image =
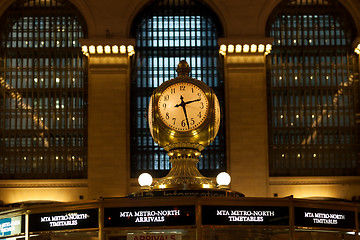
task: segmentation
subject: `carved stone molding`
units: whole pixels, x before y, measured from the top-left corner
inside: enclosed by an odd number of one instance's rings
[[[270,177],[269,180],[269,185],[333,185],[356,184],[360,184],[360,177]]]
[[[67,181],[61,180],[3,180],[1,181],[0,182],[0,188],[77,188],[81,188],[88,187],[88,185],[87,180],[65,180]]]

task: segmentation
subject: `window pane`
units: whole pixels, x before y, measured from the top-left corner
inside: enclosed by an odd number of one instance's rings
[[[269,133],[269,146],[270,176],[286,176],[359,175],[359,139],[358,128],[354,117],[356,112],[358,99],[355,93],[358,74],[355,55],[351,46],[354,39],[353,23],[343,6],[334,0],[325,2],[311,1],[284,1],[274,11],[268,22],[268,36],[275,38],[272,52],[268,57]]]
[[[85,27],[80,24],[81,17],[77,15],[74,7],[66,1],[29,1],[17,1],[4,13],[1,19],[1,29],[8,29],[8,32],[2,32],[1,52],[3,61],[0,66],[0,153],[0,175],[2,179],[17,178],[85,178],[87,170],[87,123],[86,104],[87,100],[86,79],[86,61],[83,57],[78,39],[86,37]]]

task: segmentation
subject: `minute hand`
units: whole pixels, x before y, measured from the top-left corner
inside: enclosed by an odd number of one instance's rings
[[[188,101],[184,103],[185,105],[193,102],[200,101],[202,99],[198,99],[194,100]]]
[[[180,104],[176,104],[175,107],[179,107],[181,106],[183,110],[185,117],[186,122],[189,130],[189,128],[190,128],[188,119],[186,109],[186,104],[183,99],[183,97],[181,94],[180,99],[181,100]]]
[[[190,128],[188,119],[185,105],[186,104],[182,105],[183,110],[185,117],[188,128],[189,129]]]

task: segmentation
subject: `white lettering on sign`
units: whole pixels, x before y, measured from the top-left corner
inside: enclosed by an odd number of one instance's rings
[[[136,223],[145,222],[164,222],[165,220],[165,216],[180,216],[180,210],[159,210],[157,211],[134,211],[120,212],[120,215],[119,213],[120,218],[125,218],[134,217]],[[156,240],[158,239],[150,239],[152,240]],[[161,239],[160,239],[159,240],[163,240]]]
[[[235,222],[262,222],[264,221],[264,217],[270,217],[275,216],[275,212],[273,211],[250,210],[229,210],[231,211],[225,210],[217,210],[217,216],[228,216],[228,220],[231,222],[237,221]]]
[[[49,222],[50,227],[69,226],[74,226],[78,225],[78,220],[88,219],[90,216],[87,214],[79,214],[75,212],[76,213],[68,213],[63,215],[51,216],[47,216],[41,217],[40,221],[43,222]]]
[[[0,219],[0,236],[15,234],[20,233],[21,231],[21,217],[20,216],[16,217],[3,219]]]
[[[147,233],[143,234],[128,234],[127,236],[127,240],[181,240],[181,236],[180,234],[172,233],[170,234],[166,233],[156,234],[150,233]]]
[[[308,212],[304,212],[304,217],[307,218],[312,218],[313,222],[319,224],[331,224],[335,225],[338,224],[338,220],[345,220],[345,215],[341,214],[336,214],[330,213],[332,214],[326,213],[320,213]]]

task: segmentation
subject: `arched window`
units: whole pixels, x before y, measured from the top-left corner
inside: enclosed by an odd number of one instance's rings
[[[360,175],[360,162],[359,127],[356,123],[355,115],[358,108],[358,90],[357,83],[359,79],[357,60],[352,44],[356,35],[353,22],[350,15],[342,5],[336,0],[285,0],[275,8],[268,21],[267,30],[268,36],[273,37],[274,41],[272,53],[268,57],[268,78],[269,158],[270,176],[341,176]]]
[[[78,39],[86,37],[87,31],[84,20],[72,4],[63,0],[19,0],[10,6],[1,17],[0,24],[1,37],[0,94],[0,178],[4,179],[29,178],[86,178],[87,172],[87,88],[86,63],[81,51]]]
[[[178,63],[184,59],[188,62],[192,70],[190,76],[203,81],[213,88],[223,107],[224,84],[221,65],[219,57],[217,40],[222,34],[222,28],[216,15],[206,6],[195,0],[161,0],[150,3],[143,11],[139,13],[132,26],[133,35],[136,39],[136,54],[133,67],[131,87],[131,177],[138,177],[140,173],[146,171],[157,177],[164,176],[171,167],[165,151],[155,144],[150,134],[146,117],[149,99],[154,89],[163,82],[177,76],[175,71]],[[226,170],[225,141],[224,129],[222,129],[213,143],[203,151],[198,167],[204,176],[213,176],[220,171]]]

